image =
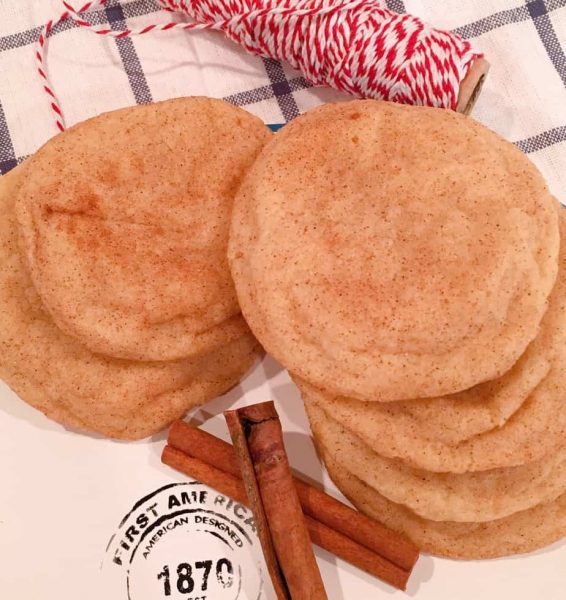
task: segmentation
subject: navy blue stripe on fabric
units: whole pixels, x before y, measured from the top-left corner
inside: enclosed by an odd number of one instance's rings
[[[530,16],[526,6],[521,6],[515,8],[503,10],[469,24],[460,27],[453,30],[455,34],[467,39],[478,37],[493,30],[509,25],[530,20]]]
[[[18,163],[15,153],[10,132],[2,105],[0,103],[0,174],[4,174],[14,168]]]
[[[263,58],[262,60],[272,88],[274,97],[277,101],[285,121],[289,121],[298,116],[300,112],[294,97],[289,81],[286,77],[282,65],[279,61],[271,59]]]
[[[122,2],[122,6],[125,18],[128,19],[149,14],[162,12],[162,9],[156,0],[135,0],[130,2]]]
[[[275,91],[272,85],[267,85],[230,95],[223,98],[226,101],[238,106],[243,106],[260,102],[266,100],[273,99],[275,95]],[[296,91],[308,88],[312,86],[302,77],[298,77],[288,80],[288,84],[291,91]]]
[[[300,76],[289,80],[289,85],[292,91],[296,91],[313,87],[304,77]]]
[[[403,1],[401,0],[386,0],[386,4],[389,9],[395,12],[401,13],[405,13],[407,12]]]
[[[153,102],[152,95],[140,61],[133,42],[132,38],[122,38],[115,40],[117,47],[133,93],[135,100],[137,104],[148,104]],[[118,3],[114,2],[114,4],[107,7],[105,11],[109,25],[114,30],[122,30],[127,28],[127,25],[123,7]]]
[[[532,153],[549,147],[558,143],[566,141],[566,126],[560,126],[552,129],[515,143],[515,145],[525,153]]]
[[[28,45],[33,44],[37,39],[41,30],[41,26],[18,33],[10,34],[0,37],[0,52],[3,52]],[[70,25],[66,28],[69,29]]]
[[[274,91],[271,85],[266,85],[254,89],[241,92],[224,97],[224,100],[238,106],[242,106],[256,103],[274,98]]]
[[[529,13],[534,23],[536,29],[549,57],[564,85],[566,86],[566,55],[553,26],[548,7],[544,0],[529,0],[526,5]]]

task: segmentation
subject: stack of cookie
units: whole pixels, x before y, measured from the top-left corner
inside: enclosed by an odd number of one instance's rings
[[[302,393],[318,448],[334,481],[359,509],[409,536],[427,552],[459,558],[484,558],[534,550],[566,535],[566,282],[566,247],[560,252],[560,233],[566,240],[566,223],[538,171],[516,148],[471,119],[446,111],[362,101],[320,107],[290,124],[264,149],[244,180],[236,199],[229,246],[230,263],[243,313],[262,345],[288,369]]]
[[[259,119],[222,101],[200,98],[188,98],[121,110],[84,122],[56,137],[0,182],[1,223],[0,230],[0,376],[27,402],[63,424],[121,439],[141,438],[158,431],[193,407],[226,391],[240,380],[260,351],[240,312],[225,256],[234,194],[243,176],[271,135]]]

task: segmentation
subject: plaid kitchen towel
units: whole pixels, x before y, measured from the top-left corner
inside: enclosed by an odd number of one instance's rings
[[[278,62],[251,56],[219,33],[170,31],[152,33],[141,37],[114,39],[98,36],[68,21],[57,26],[49,42],[47,65],[68,125],[109,110],[137,103],[146,103],[182,95],[204,95],[223,98],[256,114],[269,123],[285,123],[310,107],[323,102],[346,98],[344,94],[327,89],[310,87],[301,74]],[[553,193],[566,205],[566,0],[387,0],[391,10],[415,14],[439,28],[450,29],[469,39],[484,53],[493,66],[473,116],[514,143],[530,156],[544,174]],[[61,0],[0,0],[0,173],[7,172],[57,132],[34,62],[35,43],[42,24],[62,14]],[[183,17],[162,11],[156,0],[113,0],[104,7],[93,11],[87,18],[93,23],[117,29],[138,28],[151,23],[166,23]]]

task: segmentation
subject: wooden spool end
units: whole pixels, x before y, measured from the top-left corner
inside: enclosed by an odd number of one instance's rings
[[[460,85],[460,92],[456,109],[458,112],[469,115],[473,109],[481,92],[490,67],[489,62],[483,58],[480,58],[475,61],[467,75]]]

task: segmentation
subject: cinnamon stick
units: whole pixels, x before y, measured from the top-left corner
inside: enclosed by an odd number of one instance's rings
[[[303,511],[307,515],[344,535],[407,571],[411,571],[419,556],[419,549],[406,538],[351,508],[320,490],[295,477],[294,481]],[[233,447],[226,442],[202,430],[178,420],[171,427],[168,438],[169,445],[217,467],[225,472],[241,478],[240,468]]]
[[[242,462],[239,470],[244,481],[242,485],[247,499],[245,503],[251,508],[254,514],[256,529],[262,548],[267,568],[278,600],[292,600],[290,592],[283,571],[279,562],[263,505],[260,491],[254,476],[254,468],[247,451],[242,453]],[[236,450],[240,447],[247,447],[243,427],[235,427],[231,422],[230,417],[226,417],[227,423]],[[239,421],[236,417],[236,422],[240,425]]]
[[[275,573],[275,583],[287,588],[287,595],[280,598],[300,600],[327,600],[323,582],[317,565],[307,527],[293,480],[284,446],[281,425],[273,402],[267,402],[224,413],[239,462],[243,480],[267,560],[276,559],[271,570]]]
[[[211,465],[197,458],[189,456],[174,447],[167,445],[163,450],[161,458],[163,463],[216,490],[222,494],[228,496],[237,502],[243,505],[248,505],[248,498],[242,480]]]
[[[312,542],[334,555],[401,590],[406,588],[410,572],[404,570],[343,534],[310,517],[304,515]],[[237,477],[197,458],[187,455],[181,450],[168,445],[164,449],[162,455],[162,462],[167,465],[210,487],[244,505],[248,505],[248,498],[242,481]]]

